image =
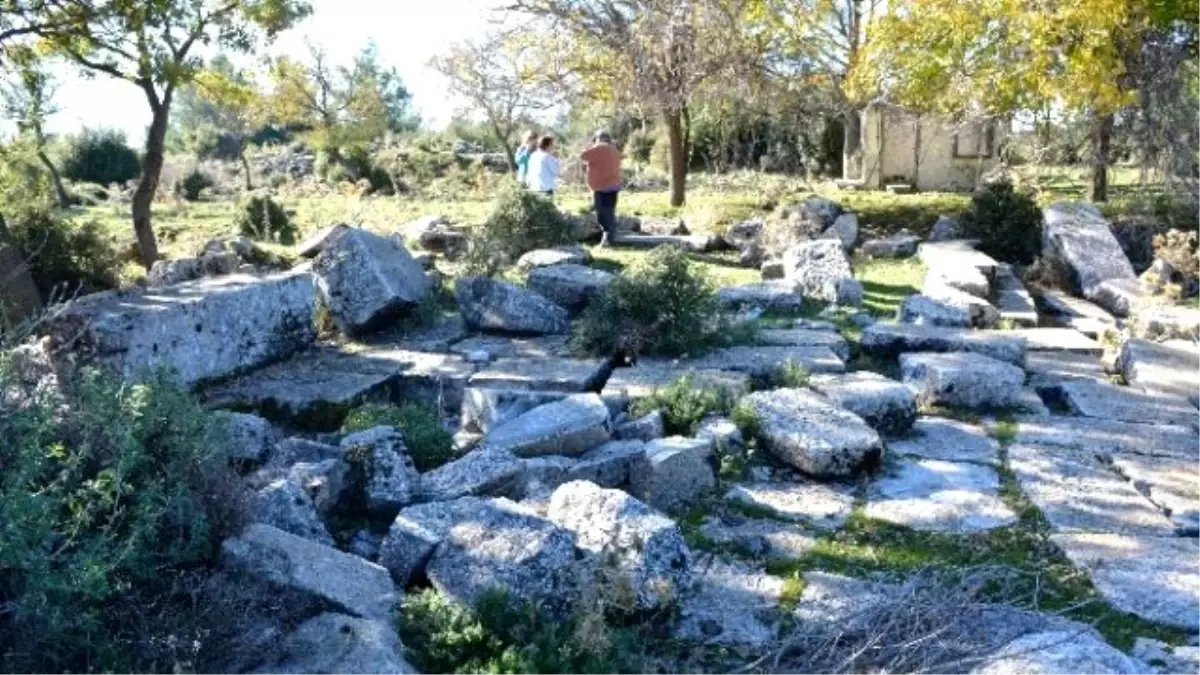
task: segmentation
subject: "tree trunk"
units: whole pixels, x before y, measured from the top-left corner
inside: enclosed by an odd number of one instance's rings
[[[53,163],[42,149],[38,149],[37,153],[37,157],[46,168],[50,174],[52,181],[60,206],[65,209],[71,206],[71,200],[62,182],[61,176]]]
[[[250,165],[243,149],[239,154],[239,158],[243,167],[245,183],[245,189],[248,191],[253,190]]]
[[[687,159],[681,110],[676,109],[664,111],[664,120],[668,133],[668,138],[670,185],[670,206],[679,207],[685,203],[687,164]]]
[[[861,111],[853,109],[846,112],[843,116],[843,165],[842,178],[849,180],[862,178],[861,125]]]
[[[132,211],[134,227],[138,242],[143,265],[149,269],[158,258],[158,248],[151,222],[151,206],[157,190],[163,166],[164,152],[164,141],[168,123],[170,101],[153,107],[153,116],[147,135],[143,165],[143,171],[132,198]]]
[[[1109,114],[1094,114],[1092,124],[1091,136],[1092,152],[1092,175],[1089,198],[1094,202],[1105,202],[1108,198],[1108,169],[1110,154],[1111,137],[1114,123],[1113,115]]]

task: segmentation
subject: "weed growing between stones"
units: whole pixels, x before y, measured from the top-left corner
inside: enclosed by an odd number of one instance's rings
[[[453,437],[442,425],[436,411],[426,405],[407,403],[399,406],[386,404],[365,404],[351,411],[347,416],[341,428],[342,434],[351,434],[378,426],[391,426],[401,431],[409,455],[418,471],[427,472],[454,459]]]
[[[674,382],[656,390],[651,395],[637,400],[631,405],[630,416],[635,419],[658,410],[663,414],[665,431],[669,435],[693,435],[703,418],[712,415],[725,415],[731,410],[737,393],[721,387],[698,386],[690,375],[684,375]]]
[[[811,378],[811,373],[801,365],[794,362],[789,359],[782,364],[772,373],[771,382],[771,388],[804,388],[808,386]]]

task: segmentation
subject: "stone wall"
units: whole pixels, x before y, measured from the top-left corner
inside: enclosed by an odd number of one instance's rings
[[[940,116],[930,115],[918,116],[901,108],[877,104],[868,107],[863,113],[862,136],[864,186],[872,188],[883,188],[892,177],[903,176],[911,184],[921,190],[973,189],[980,176],[998,164],[998,148],[1005,132],[1000,125],[992,124],[991,143],[987,143],[987,123],[971,121],[959,123]]]

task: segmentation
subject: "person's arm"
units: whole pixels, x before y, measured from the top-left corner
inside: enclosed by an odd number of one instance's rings
[[[597,146],[592,146],[585,150],[580,154],[580,158],[582,162],[586,165],[593,160],[596,154],[595,150]]]

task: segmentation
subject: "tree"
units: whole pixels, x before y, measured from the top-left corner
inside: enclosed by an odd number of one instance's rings
[[[699,86],[715,73],[739,64],[746,41],[742,28],[747,21],[746,12],[753,6],[742,0],[515,0],[514,9],[545,20],[572,38],[578,59],[575,67],[584,79],[600,73],[615,95],[626,93],[656,112],[662,121],[668,136],[670,176],[670,204],[680,207],[685,201],[688,158],[686,124],[689,102]]]
[[[146,138],[143,172],[132,199],[132,218],[143,264],[149,268],[158,257],[157,244],[151,222],[151,205],[157,190],[163,165],[164,141],[176,91],[194,79],[201,61],[193,52],[198,44],[214,44],[233,51],[247,52],[253,49],[258,33],[270,38],[308,13],[309,5],[303,0],[142,0],[134,3],[123,0],[6,0],[0,26],[0,42],[36,38],[40,51],[67,59],[91,75],[99,74],[127,81],[141,88],[152,115]]]
[[[19,134],[29,139],[38,160],[50,175],[59,205],[64,208],[70,206],[71,200],[64,187],[60,173],[45,151],[46,143],[44,124],[47,117],[58,110],[52,102],[55,86],[49,74],[31,54],[10,50],[9,57],[10,70],[8,79],[0,90],[0,94],[5,116],[16,124]]]
[[[262,97],[250,73],[236,69],[226,57],[218,56],[211,61],[208,68],[198,73],[192,83],[180,90],[178,102],[179,113],[176,117],[176,126],[184,128],[187,139],[186,143],[199,158],[237,159],[242,165],[246,190],[253,189],[251,169],[245,152],[265,113]]]
[[[447,79],[451,92],[463,98],[471,109],[481,114],[505,153],[511,166],[515,167],[515,150],[518,128],[526,118],[554,107],[558,100],[557,94],[551,87],[527,33],[509,31],[493,33],[482,40],[454,45],[444,54],[433,58],[429,65]]]
[[[382,112],[387,130],[394,133],[415,131],[419,125],[419,118],[412,107],[412,97],[394,67],[384,67],[380,62],[377,46],[374,41],[369,41],[356,58],[350,77],[359,82],[358,90],[361,94],[358,104],[361,117]]]

